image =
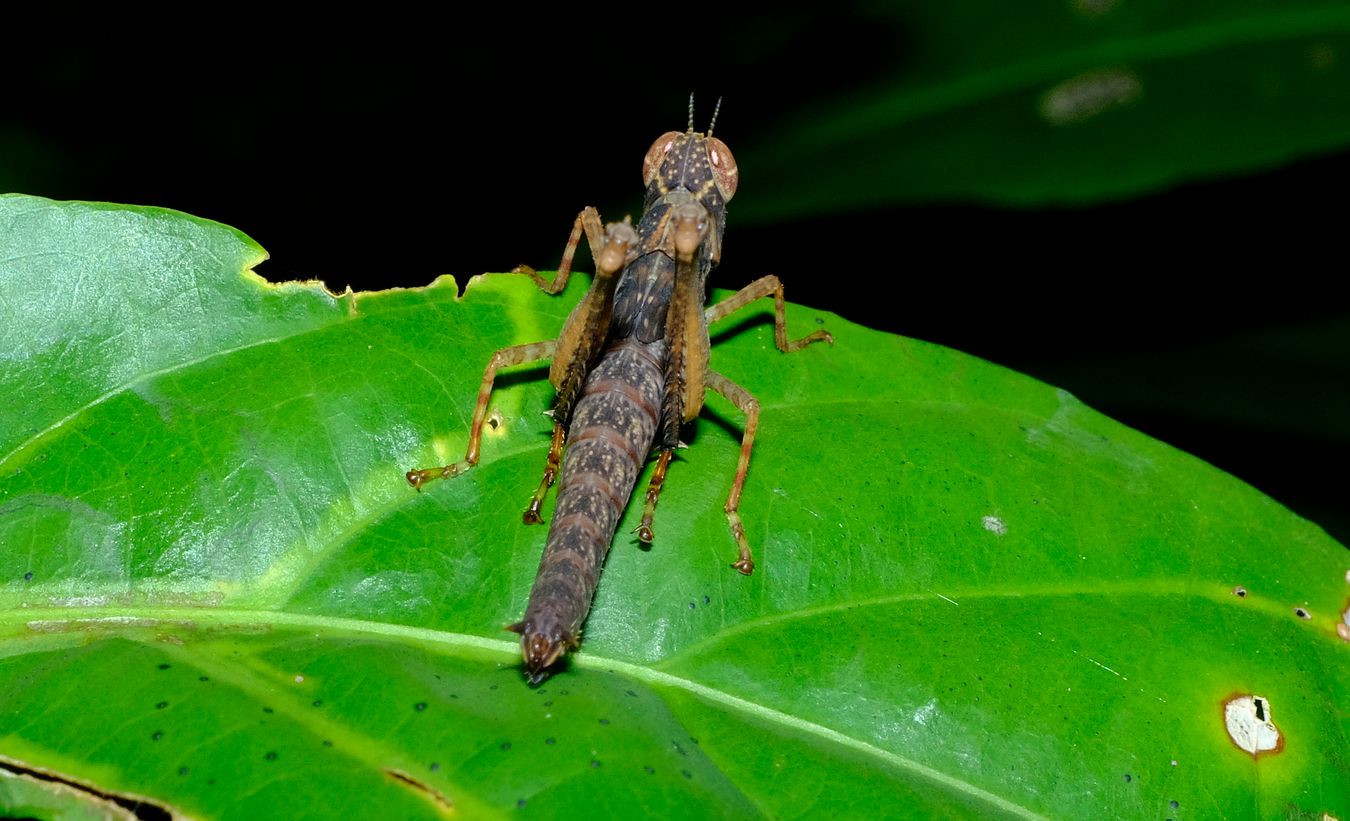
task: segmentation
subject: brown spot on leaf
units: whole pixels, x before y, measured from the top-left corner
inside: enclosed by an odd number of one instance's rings
[[[384,772],[398,783],[412,789],[432,804],[441,816],[450,816],[454,814],[455,808],[453,802],[446,796],[429,785],[401,770],[389,768]]]

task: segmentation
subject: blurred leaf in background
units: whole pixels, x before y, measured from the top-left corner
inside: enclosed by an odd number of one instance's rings
[[[1090,410],[1066,392],[941,346],[882,333],[797,305],[787,306],[789,329],[829,327],[837,342],[784,356],[775,349],[767,299],[714,328],[713,367],[754,390],[764,409],[741,511],[761,564],[750,578],[737,574],[722,504],[739,456],[741,414],[714,396],[669,477],[650,550],[631,537],[643,507],[630,504],[606,566],[580,651],[539,689],[522,680],[518,641],[501,629],[524,608],[545,535],[520,521],[550,439],[545,368],[516,368],[498,380],[482,463],[467,475],[414,492],[402,470],[462,455],[483,362],[500,346],[553,337],[585,287],[579,276],[555,299],[519,275],[482,276],[461,296],[450,278],[425,288],[335,295],[312,283],[267,284],[249,272],[265,252],[238,230],[164,209],[0,197],[0,585],[0,816],[82,818],[110,798],[150,816],[262,819],[600,814],[605,817],[892,815],[932,818],[1348,816],[1350,758],[1342,707],[1350,700],[1346,552],[1323,532],[1234,478]],[[1223,704],[1245,695],[1249,723],[1284,740],[1279,752],[1244,752]]]

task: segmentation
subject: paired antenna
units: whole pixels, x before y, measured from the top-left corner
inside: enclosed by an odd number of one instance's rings
[[[688,133],[694,133],[694,95],[692,92],[689,97]],[[722,98],[719,96],[706,134],[707,137],[712,137],[713,130],[720,108]]]

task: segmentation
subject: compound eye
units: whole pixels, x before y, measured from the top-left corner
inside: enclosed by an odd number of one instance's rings
[[[717,185],[725,200],[729,200],[734,196],[738,183],[738,171],[736,162],[728,147],[719,139],[710,137],[707,141],[709,158]]]
[[[664,134],[654,142],[644,158],[643,173],[644,184],[650,184],[658,172],[665,157],[670,151],[678,138],[684,136],[679,132],[672,131]]]

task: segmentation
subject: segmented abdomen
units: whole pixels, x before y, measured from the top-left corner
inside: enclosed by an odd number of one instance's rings
[[[528,671],[535,680],[562,652],[576,645],[580,627],[589,610],[601,569],[619,520],[654,441],[661,405],[666,348],[662,340],[647,345],[630,338],[608,350],[586,379],[571,419],[556,505],[543,554],[523,620],[512,628],[521,632]]]

